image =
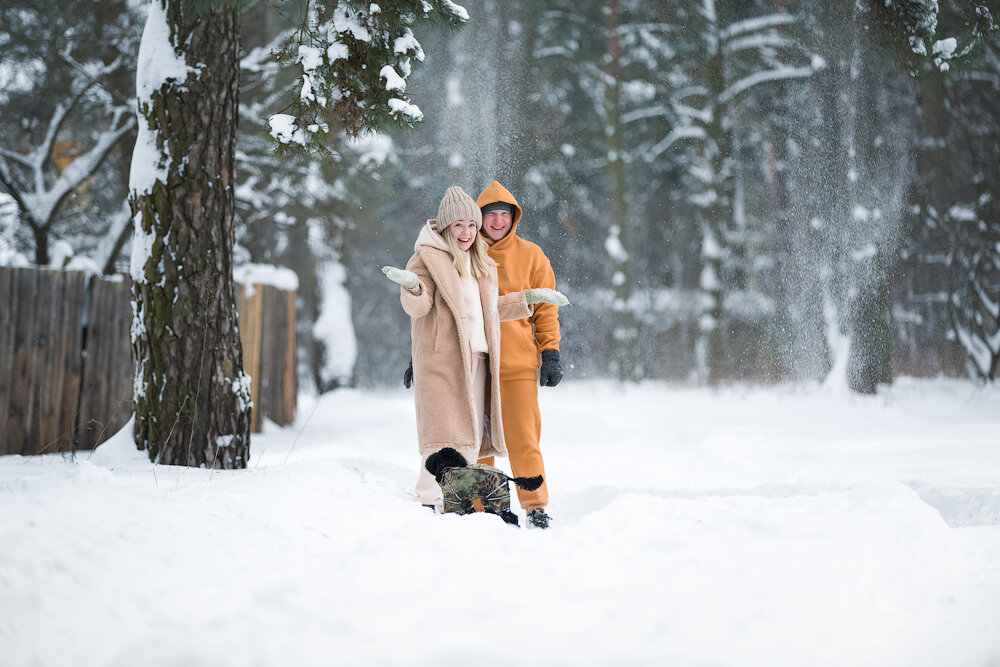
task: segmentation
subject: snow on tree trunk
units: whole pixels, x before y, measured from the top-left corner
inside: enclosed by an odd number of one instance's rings
[[[699,338],[696,344],[697,373],[711,383],[721,382],[726,376],[726,363],[721,326],[723,319],[723,264],[727,230],[732,218],[732,185],[730,177],[730,143],[729,131],[722,122],[726,107],[719,101],[726,88],[724,55],[720,42],[720,34],[714,0],[705,0],[703,15],[706,21],[702,35],[708,60],[706,76],[707,94],[706,106],[702,117],[706,119],[704,137],[700,145],[701,152],[695,163],[694,177],[700,181],[701,191],[692,198],[698,209],[702,240],[701,246],[702,270],[699,285],[704,295],[698,322]]]
[[[628,197],[625,175],[624,144],[619,81],[621,77],[621,42],[618,28],[619,8],[617,0],[604,0],[604,16],[607,39],[605,74],[607,80],[604,99],[608,163],[607,170],[610,211],[609,231],[605,245],[610,260],[614,295],[613,309],[614,313],[615,363],[619,379],[633,381],[639,379],[638,356],[638,331],[631,301],[632,281],[628,254],[626,250]]]
[[[847,385],[857,393],[874,394],[879,385],[892,382],[888,290],[883,246],[887,231],[891,231],[891,188],[879,181],[874,145],[879,128],[870,118],[871,112],[877,109],[875,74],[862,59],[859,34],[855,30],[849,75],[844,79],[847,84],[847,120],[843,140],[846,147],[847,172],[842,175],[847,202],[840,228],[846,231],[845,251],[841,256],[846,265],[843,275],[845,280],[841,287],[845,292],[847,327],[851,339],[847,369]]]
[[[234,241],[234,153],[236,134],[240,36],[238,8],[229,4],[198,12],[185,0],[152,0],[140,48],[137,77],[139,130],[130,177],[130,195],[135,227],[132,263],[133,293],[132,343],[135,362],[135,440],[139,449],[147,449],[150,459],[161,463],[226,469],[246,467],[249,454],[251,402],[238,331],[232,261]]]
[[[798,189],[807,187],[791,164],[797,160],[791,147],[799,140],[795,127],[806,125],[806,109],[810,109],[815,87],[807,91],[783,81],[775,86],[774,106],[792,111],[792,121],[785,115],[769,118],[768,164],[775,207],[774,226],[768,229],[766,236],[774,246],[774,265],[776,272],[772,282],[777,306],[771,334],[775,351],[776,377],[789,377],[797,381],[819,381],[829,372],[829,353],[823,309],[820,252],[816,245],[820,235],[816,227],[817,220],[802,209],[802,194]],[[779,49],[776,57],[783,68],[788,65],[787,49]],[[778,0],[779,9],[785,10],[786,0]],[[783,27],[777,27],[780,36],[787,35]]]
[[[321,347],[318,355],[323,361],[314,368],[317,389],[322,392],[354,384],[354,372],[357,356],[357,341],[351,317],[351,297],[345,285],[346,279],[346,269],[339,261],[330,260],[318,269],[321,294],[319,313],[313,328],[314,338]]]
[[[681,138],[695,139],[689,176],[693,187],[689,201],[695,208],[701,235],[701,263],[698,337],[695,346],[696,373],[702,379],[715,384],[727,378],[733,353],[727,356],[724,337],[726,295],[745,287],[749,276],[746,258],[746,229],[736,221],[734,207],[736,190],[733,150],[735,121],[734,109],[743,95],[759,85],[809,77],[824,64],[822,59],[812,58],[805,64],[805,53],[796,48],[797,67],[779,62],[776,67],[769,52],[776,47],[784,48],[795,44],[775,32],[775,28],[795,23],[795,18],[784,11],[732,21],[733,7],[713,0],[700,0],[698,11],[700,16],[697,61],[705,66],[696,70],[688,84],[688,92],[675,100],[679,123],[652,151],[654,156]],[[700,97],[704,102],[694,110],[683,99]],[[703,91],[699,96],[689,90]],[[726,16],[720,20],[720,9]]]
[[[892,380],[889,320],[890,313],[888,287],[882,254],[877,249],[866,270],[869,276],[864,286],[859,289],[852,305],[851,320],[851,340],[847,366],[847,385],[856,393],[875,394],[880,384],[890,384]]]

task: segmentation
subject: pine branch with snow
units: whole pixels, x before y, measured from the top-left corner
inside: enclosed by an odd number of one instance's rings
[[[411,30],[417,24],[442,22],[457,28],[469,19],[465,9],[449,0],[427,0],[417,3],[395,0],[376,3],[353,0],[309,0],[304,21],[278,54],[279,62],[298,70],[294,98],[284,110],[269,117],[270,134],[280,150],[321,150],[329,135],[341,129],[349,136],[354,137],[389,126],[411,127],[422,120],[422,113],[406,95],[406,83],[415,61],[422,62],[425,53]]]
[[[992,14],[987,6],[979,1],[970,3],[966,25],[971,27],[968,35],[958,35],[967,43],[959,49],[959,39],[954,36],[941,36],[939,26],[940,7],[938,0],[869,0],[866,7],[872,25],[879,28],[878,38],[895,47],[902,64],[914,75],[923,67],[929,65],[943,72],[947,72],[954,62],[961,61],[989,34],[998,30]]]

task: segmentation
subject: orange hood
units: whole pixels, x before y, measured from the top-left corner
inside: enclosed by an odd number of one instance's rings
[[[476,203],[480,209],[491,203],[500,202],[511,204],[514,208],[514,212],[511,229],[503,239],[495,242],[491,241],[484,233],[484,237],[492,246],[496,243],[503,243],[516,234],[516,230],[518,223],[522,216],[522,209],[515,198],[510,191],[505,188],[499,181],[494,180],[484,189],[477,199]]]

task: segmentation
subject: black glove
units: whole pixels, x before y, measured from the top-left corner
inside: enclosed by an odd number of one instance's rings
[[[408,389],[412,386],[413,378],[413,367],[412,358],[411,358],[408,366],[403,375],[403,381],[404,387]]]
[[[546,350],[541,353],[540,386],[555,386],[561,381],[563,374],[562,368],[560,362],[560,354],[558,350]]]

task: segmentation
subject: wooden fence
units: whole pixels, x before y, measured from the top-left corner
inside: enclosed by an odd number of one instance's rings
[[[131,299],[129,282],[95,277],[88,280],[83,272],[0,267],[0,454],[26,455],[94,448],[126,424],[132,413],[133,368],[130,347]],[[295,293],[268,286],[256,285],[239,290],[238,309],[246,372],[252,377],[251,392],[254,402],[252,430],[259,433],[264,416],[283,426],[294,421],[297,392],[295,352]]]
[[[251,376],[251,396],[254,406],[252,414],[252,432],[260,432],[264,416],[280,425],[290,424],[295,418],[297,399],[296,346],[295,327],[295,306],[296,292],[280,290],[270,285],[252,285],[245,288],[238,287],[237,303],[241,340],[243,347],[245,372]]]

